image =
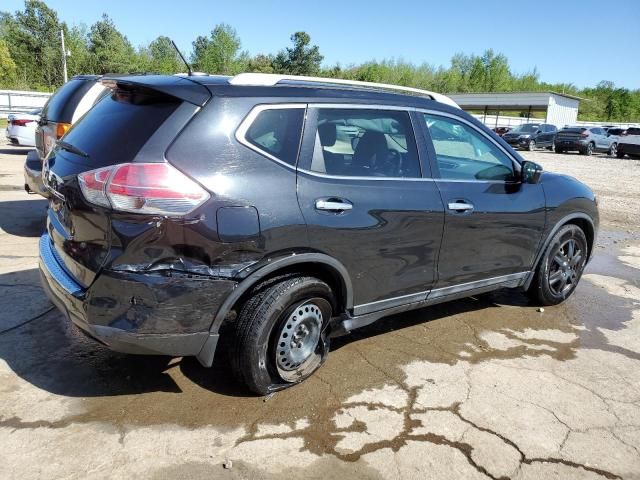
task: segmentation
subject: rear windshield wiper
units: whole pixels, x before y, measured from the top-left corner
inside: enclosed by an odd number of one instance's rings
[[[63,141],[57,141],[57,145],[64,150],[78,155],[87,158],[89,158],[89,154],[85,152],[79,148],[67,142]]]

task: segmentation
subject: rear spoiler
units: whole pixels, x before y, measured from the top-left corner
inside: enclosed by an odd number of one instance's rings
[[[211,97],[210,91],[203,85],[184,77],[157,75],[132,75],[128,76],[105,76],[99,81],[108,88],[115,89],[122,87],[136,88],[137,87],[156,91],[179,99],[201,107],[204,106]]]

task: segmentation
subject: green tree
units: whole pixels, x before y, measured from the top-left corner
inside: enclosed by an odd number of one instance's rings
[[[170,38],[165,36],[159,36],[149,44],[148,49],[151,61],[151,71],[161,73],[172,74],[187,70],[174,47]]]
[[[15,85],[16,77],[16,67],[15,63],[11,57],[8,47],[5,41],[0,39],[0,88],[10,88]]]
[[[275,72],[280,73],[298,75],[315,75],[320,69],[321,63],[324,57],[320,54],[318,45],[310,45],[310,36],[305,32],[300,31],[293,34],[290,38],[293,44],[292,48],[288,47],[278,53],[273,62]]]
[[[193,47],[192,62],[195,70],[201,71],[214,74],[235,74],[241,72],[248,59],[245,54],[239,55],[241,43],[236,31],[229,25],[223,23],[217,25],[212,31],[209,37],[202,36],[198,36],[193,43]]]
[[[60,30],[67,27],[58,18],[57,13],[40,0],[25,0],[25,11],[18,11],[13,16],[3,15],[2,22],[2,35],[7,44],[11,57],[15,63],[18,80],[37,88],[45,88],[52,89],[62,83],[63,74],[62,69],[62,57],[60,43]]]
[[[88,37],[88,48],[90,53],[94,56],[95,64],[95,73],[101,74],[112,73],[127,73],[136,71],[138,66],[134,48],[128,40],[116,27],[114,23],[107,14],[103,14],[101,19],[92,25]]]

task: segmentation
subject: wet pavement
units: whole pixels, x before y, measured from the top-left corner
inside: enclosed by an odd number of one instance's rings
[[[267,398],[251,397],[232,378],[221,350],[212,369],[204,369],[193,359],[129,356],[109,351],[76,331],[44,298],[37,271],[37,240],[43,228],[45,202],[19,190],[25,150],[0,147],[0,446],[0,478],[225,478],[455,478],[640,478],[640,227],[637,214],[619,214],[613,223],[604,219],[594,259],[574,295],[565,304],[539,311],[519,292],[506,290],[394,316],[334,341],[327,363],[307,382]]]

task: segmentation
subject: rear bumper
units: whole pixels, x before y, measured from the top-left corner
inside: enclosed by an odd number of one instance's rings
[[[569,140],[555,139],[555,148],[565,150],[581,150],[586,147],[588,143],[587,141],[577,140]]]
[[[42,181],[42,165],[36,150],[32,150],[27,155],[24,167],[25,190],[29,193],[37,193],[46,198],[48,198],[49,194]]]
[[[621,152],[625,154],[640,155],[640,144],[618,143],[617,148],[618,152]]]
[[[89,288],[84,289],[64,270],[47,233],[40,238],[39,266],[42,284],[49,299],[71,322],[91,337],[115,351],[134,354],[147,354],[177,356],[196,356],[206,367],[211,365],[218,339],[218,333],[208,331],[218,307],[212,304],[212,298],[221,304],[237,283],[225,280],[210,280],[209,288],[203,288],[201,283],[197,285],[191,280],[183,280],[150,274],[145,285],[143,281],[145,274],[132,274],[103,272]],[[181,293],[188,294],[189,304]]]

